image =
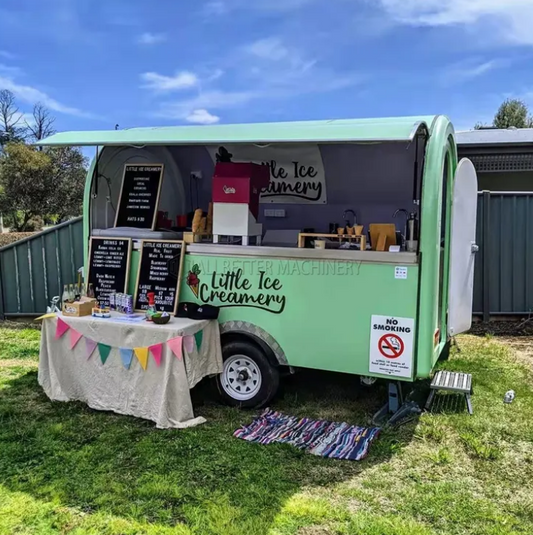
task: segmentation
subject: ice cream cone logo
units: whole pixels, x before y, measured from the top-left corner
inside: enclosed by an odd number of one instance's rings
[[[187,276],[187,280],[186,281],[191,290],[198,299],[199,287],[200,280],[198,276],[201,272],[199,267],[196,263],[189,272]]]

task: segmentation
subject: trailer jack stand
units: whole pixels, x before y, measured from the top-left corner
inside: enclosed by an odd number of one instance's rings
[[[374,416],[372,420],[373,425],[378,425],[384,427],[399,425],[411,420],[422,412],[417,403],[413,401],[404,402],[403,398],[401,382],[388,382],[388,401]]]

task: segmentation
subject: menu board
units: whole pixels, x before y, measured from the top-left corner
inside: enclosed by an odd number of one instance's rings
[[[116,292],[121,293],[125,293],[127,289],[130,253],[131,249],[131,239],[127,238],[99,238],[93,237],[90,241],[89,261],[87,282],[93,286],[95,297],[101,307],[109,307],[109,295]]]
[[[139,311],[146,310],[148,306],[148,292],[155,292],[155,305],[157,310],[162,312],[175,313],[177,306],[179,294],[179,286],[185,245],[183,241],[158,241],[142,240],[141,256],[134,300],[134,308]]]
[[[116,218],[114,227],[130,227],[154,230],[156,224],[157,212],[164,168],[164,164],[125,164],[124,173]]]

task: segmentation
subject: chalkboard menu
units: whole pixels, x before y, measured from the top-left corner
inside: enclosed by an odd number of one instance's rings
[[[164,168],[163,164],[126,164],[125,167],[115,225],[115,227],[130,227],[154,230],[156,223],[158,206]]]
[[[165,311],[169,313],[175,313],[177,306],[179,294],[179,283],[184,251],[184,241],[156,241],[142,240],[141,256],[134,300],[134,308],[139,311],[148,309],[148,299],[147,295],[150,291],[155,293],[155,303],[157,311]]]
[[[125,293],[127,289],[130,253],[131,249],[131,239],[127,238],[97,238],[93,237],[90,241],[89,261],[87,282],[93,286],[95,296],[101,307],[109,307],[109,295],[115,292]]]

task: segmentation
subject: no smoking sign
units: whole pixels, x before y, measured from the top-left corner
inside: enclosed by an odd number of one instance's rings
[[[412,378],[413,374],[412,364],[413,358],[414,318],[407,318],[380,316],[372,316],[369,363],[369,372],[382,375],[408,378]]]

